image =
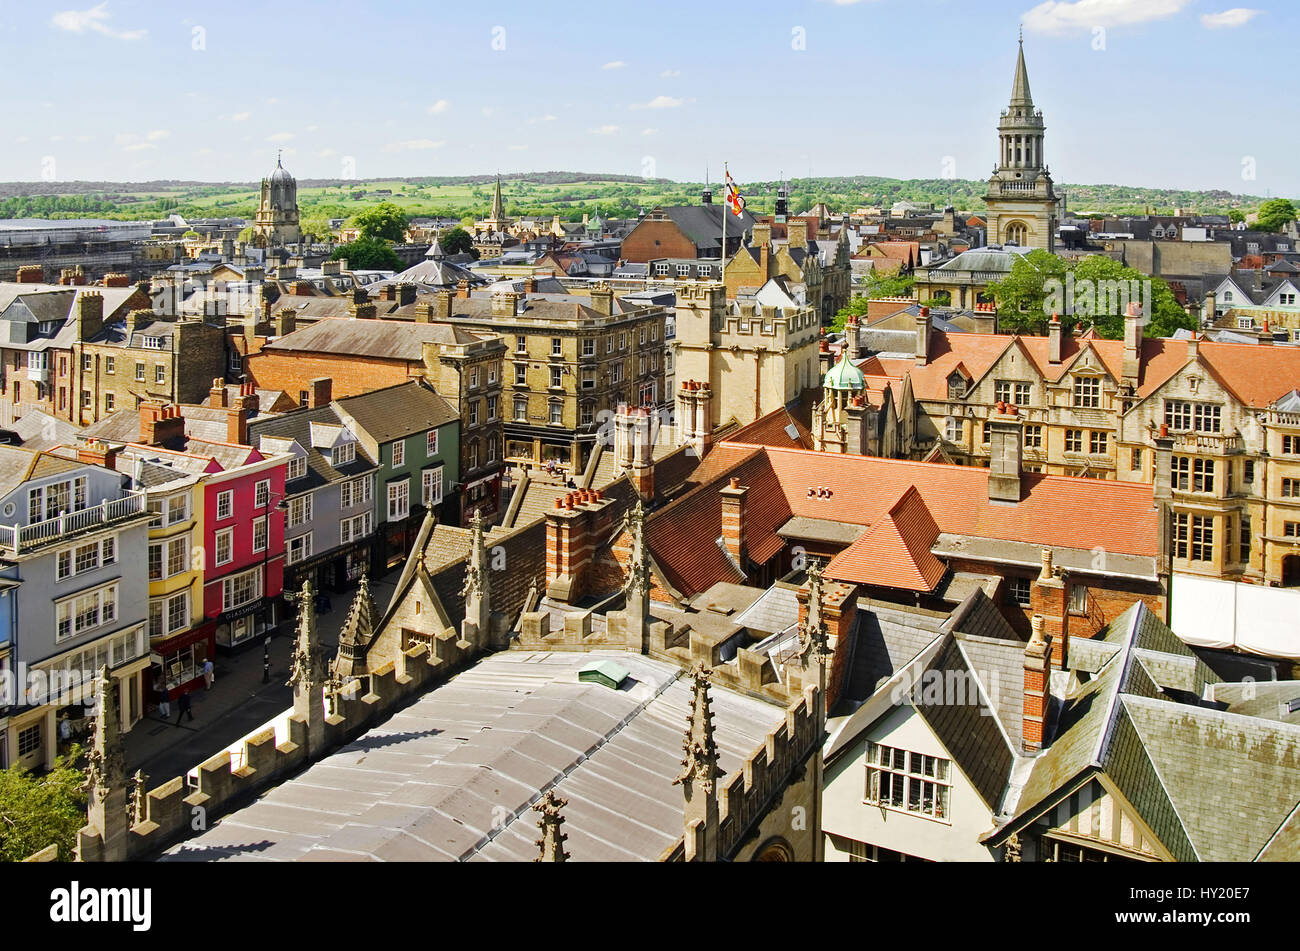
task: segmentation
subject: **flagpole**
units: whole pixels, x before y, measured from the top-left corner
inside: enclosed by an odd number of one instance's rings
[[[721,265],[721,272],[724,294],[724,308],[726,300],[725,272],[727,259],[726,250],[727,217],[730,210],[728,203],[729,197],[730,180],[728,167],[728,163],[724,161],[724,178],[722,230]]]

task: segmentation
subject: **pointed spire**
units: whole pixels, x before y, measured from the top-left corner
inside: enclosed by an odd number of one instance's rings
[[[565,821],[561,811],[569,802],[556,796],[553,789],[549,789],[532,808],[541,815],[538,825],[543,837],[534,843],[540,848],[540,855],[533,861],[538,862],[563,862],[569,860],[570,854],[563,848],[568,836],[559,830]]]
[[[298,613],[297,634],[291,661],[291,673],[288,684],[293,687],[294,701],[294,719],[304,723],[306,747],[310,756],[318,755],[325,742],[324,688],[329,677],[328,664],[323,655],[316,623],[315,593],[309,573],[297,598]]]
[[[631,543],[631,553],[628,566],[628,577],[624,587],[626,593],[634,595],[643,595],[649,592],[651,585],[651,578],[648,548],[644,538],[645,512],[642,502],[638,499],[637,504],[626,514],[624,526],[630,537]]]
[[[476,509],[471,520],[471,551],[468,561],[465,580],[460,593],[463,598],[481,596],[484,591],[487,557],[481,510]]]
[[[498,174],[496,180],[494,196],[490,216],[490,220],[499,222],[505,219],[502,195],[500,174]]]
[[[441,260],[446,257],[446,253],[440,243],[436,234],[435,235],[432,244],[426,252],[424,257],[434,260]]]
[[[125,774],[125,761],[120,733],[118,698],[108,668],[103,666],[95,683],[95,694],[96,710],[91,749],[88,754],[87,779],[83,788],[87,791],[92,805],[102,803],[112,791],[123,785]]]
[[[337,655],[333,667],[334,677],[340,681],[362,676],[368,673],[366,661],[366,650],[373,636],[375,623],[375,607],[370,591],[367,573],[362,573],[357,592],[340,633]]]
[[[1032,107],[1033,103],[1023,48],[1023,26],[1019,44],[1018,58],[1010,103],[1013,107],[1018,106]]]
[[[692,671],[692,707],[684,737],[683,746],[686,757],[681,761],[683,769],[673,784],[689,784],[711,797],[714,792],[716,780],[723,774],[718,767],[718,750],[715,739],[709,692],[711,669],[700,662]]]
[[[807,618],[798,631],[800,660],[805,670],[822,665],[830,654],[828,634],[828,630],[823,618],[823,573],[820,563],[814,560],[807,571],[809,594]]]

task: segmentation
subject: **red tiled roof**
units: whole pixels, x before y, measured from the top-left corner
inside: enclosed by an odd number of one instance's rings
[[[764,416],[727,437],[730,442],[747,444],[812,449],[813,445],[811,434],[807,428],[784,408],[780,408]],[[797,432],[797,439],[792,439],[785,428],[793,424]]]
[[[933,591],[946,573],[946,565],[930,551],[941,532],[914,485],[908,489],[888,513],[854,543],[835,557],[826,568],[828,576],[840,580],[877,586],[928,592]]]
[[[1255,408],[1264,408],[1300,385],[1300,348],[1221,343],[1202,343],[1199,348],[1202,361],[1224,385],[1246,404]]]

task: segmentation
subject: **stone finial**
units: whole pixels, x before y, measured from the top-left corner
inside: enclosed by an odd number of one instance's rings
[[[692,707],[684,737],[683,745],[685,756],[682,761],[682,771],[674,781],[674,785],[689,784],[711,797],[715,788],[715,782],[723,774],[718,765],[718,749],[716,743],[710,703],[709,689],[712,670],[702,663],[696,665],[692,671],[693,688]]]
[[[821,665],[830,654],[828,630],[823,618],[823,571],[819,562],[814,560],[807,570],[809,593],[809,598],[807,618],[798,631],[800,660],[805,670]]]
[[[373,636],[376,612],[369,586],[368,574],[362,573],[357,591],[340,633],[338,648],[332,671],[335,679],[341,682],[367,674],[366,651]]]
[[[308,688],[322,686],[324,673],[321,657],[319,637],[315,616],[315,591],[309,574],[305,581],[298,597],[298,612],[297,635],[291,663],[289,686]]]
[[[142,823],[147,820],[147,775],[141,770],[137,770],[132,777],[129,791],[128,804],[129,823],[134,824]]]
[[[467,598],[482,595],[486,581],[485,572],[487,565],[487,558],[482,514],[480,510],[475,510],[471,523],[472,535],[471,551],[467,566],[465,581],[462,587],[461,596]]]
[[[113,688],[108,668],[103,666],[95,683],[96,713],[91,748],[88,753],[87,777],[82,789],[88,793],[91,806],[102,804],[111,792],[123,785],[125,776],[125,761],[119,729],[119,710],[116,692]]]
[[[567,805],[567,801],[556,796],[553,789],[549,789],[532,808],[541,815],[538,825],[543,837],[535,842],[541,853],[534,862],[563,862],[569,860],[570,854],[563,848],[568,836],[560,831],[565,820],[560,811]]]
[[[625,515],[624,526],[630,537],[631,543],[631,553],[628,565],[628,577],[623,589],[625,593],[632,595],[644,595],[649,592],[651,585],[651,574],[648,548],[645,541],[645,511],[642,503],[639,499],[636,505]]]
[[[1022,847],[1019,839],[1018,834],[1013,833],[1008,839],[1005,845],[1003,860],[1007,862],[1011,862],[1018,863],[1022,861]]]

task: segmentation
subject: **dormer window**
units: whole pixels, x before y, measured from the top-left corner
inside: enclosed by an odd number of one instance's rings
[[[333,448],[332,453],[332,464],[335,466],[344,465],[355,461],[355,443],[347,442]]]
[[[967,382],[964,376],[959,373],[953,373],[948,378],[948,395],[950,399],[958,399],[964,397],[967,389]]]

